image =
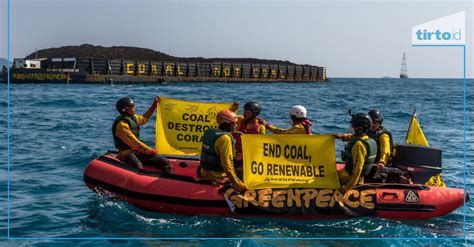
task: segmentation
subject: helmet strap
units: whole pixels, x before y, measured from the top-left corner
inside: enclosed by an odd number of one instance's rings
[[[257,113],[256,115],[256,113],[252,111],[252,117],[249,119],[248,120],[244,118],[245,125],[246,124],[247,124],[255,120],[258,115]]]
[[[123,108],[120,113],[122,116],[133,116],[127,112],[126,108]]]
[[[363,127],[354,127],[354,134],[357,135],[361,135],[366,133],[368,131]]]
[[[235,124],[233,123],[223,123],[219,124],[218,128],[223,131],[230,132],[232,131]]]
[[[293,115],[290,115],[291,118],[294,123],[297,124],[302,122],[308,118],[299,118]]]

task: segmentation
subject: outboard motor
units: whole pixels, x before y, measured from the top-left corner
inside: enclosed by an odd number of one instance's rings
[[[433,176],[442,173],[442,151],[436,148],[417,145],[409,144],[397,144],[396,149],[395,155],[392,160],[392,166],[408,172],[414,184],[424,184]]]
[[[410,176],[408,172],[394,167],[385,167],[382,169],[377,169],[373,176],[371,178],[370,176],[369,184],[370,182],[377,183],[386,183],[407,184],[413,184],[413,183]]]

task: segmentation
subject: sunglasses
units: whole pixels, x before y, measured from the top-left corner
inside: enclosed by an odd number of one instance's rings
[[[136,107],[135,104],[130,104],[132,105],[128,105],[125,107],[134,108]]]

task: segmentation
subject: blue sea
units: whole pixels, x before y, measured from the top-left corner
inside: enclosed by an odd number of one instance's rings
[[[263,105],[262,117],[272,124],[282,127],[289,126],[288,110],[293,105],[300,104],[306,107],[316,133],[346,132],[350,118],[346,111],[365,112],[374,108],[380,109],[385,117],[384,125],[391,130],[397,143],[403,142],[414,108],[430,145],[443,149],[444,178],[448,187],[467,188],[472,194],[474,182],[474,128],[472,80],[467,81],[466,153],[463,148],[463,80],[451,79],[361,79],[339,78],[327,83],[270,83],[249,84],[215,83],[176,83],[165,85],[14,84],[10,88],[10,157],[7,156],[7,84],[1,84],[1,213],[0,231],[3,239],[0,245],[41,246],[70,245],[93,246],[97,245],[148,246],[172,244],[198,246],[220,245],[247,246],[299,245],[308,246],[395,246],[418,245],[428,246],[473,245],[473,240],[457,240],[453,238],[473,238],[472,232],[474,224],[473,203],[469,202],[465,210],[461,208],[445,216],[427,221],[398,221],[365,217],[348,219],[320,220],[305,220],[171,215],[144,211],[119,200],[100,196],[88,189],[83,182],[83,171],[89,162],[113,147],[111,125],[116,115],[115,102],[119,97],[130,96],[134,98],[139,113],[146,111],[156,95],[196,101],[220,101],[237,102],[258,101]],[[142,139],[152,147],[154,144],[154,117],[142,130]],[[464,156],[465,154],[467,178],[464,179]],[[9,179],[9,205],[7,198],[7,179]],[[344,240],[344,238],[365,238],[362,240]],[[186,242],[180,238],[198,238]],[[166,240],[154,240],[149,238],[169,238]],[[142,238],[133,240],[120,238]],[[342,146],[337,144],[338,153]],[[216,238],[207,241],[202,238]],[[409,240],[398,238],[414,238]]]

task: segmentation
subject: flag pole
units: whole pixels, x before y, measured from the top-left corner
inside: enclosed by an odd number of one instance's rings
[[[414,109],[411,120],[410,121],[408,129],[406,135],[405,139],[405,143],[406,143],[408,136],[409,132],[410,132],[413,120],[415,117],[416,112],[416,108],[414,108]]]

